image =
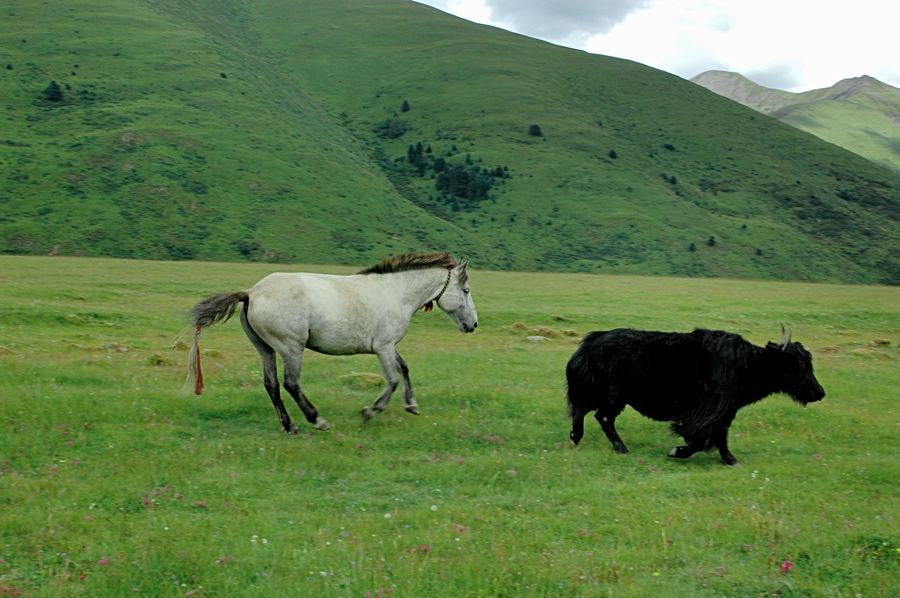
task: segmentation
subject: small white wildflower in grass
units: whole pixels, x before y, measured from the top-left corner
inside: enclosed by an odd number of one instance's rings
[[[385,519],[390,519],[392,517],[391,513],[385,513],[384,516]]]
[[[251,543],[257,543],[258,535],[254,534],[251,537]]]
[[[261,542],[263,543],[261,544],[268,544],[268,540],[266,538],[262,538]]]
[[[436,505],[431,505],[430,509],[432,510],[430,511],[436,511],[438,510],[438,506]]]

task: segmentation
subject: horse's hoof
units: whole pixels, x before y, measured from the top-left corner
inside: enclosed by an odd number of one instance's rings
[[[315,422],[314,427],[319,430],[328,430],[332,428],[331,424],[324,419],[320,417],[318,417]]]
[[[364,421],[368,421],[375,415],[375,411],[369,407],[366,407],[361,410],[361,415]]]
[[[408,412],[415,415],[419,415],[419,410],[417,405],[409,405],[405,408],[407,412]]]
[[[292,423],[289,428],[284,430],[286,434],[294,435],[298,434],[299,430],[299,428],[297,424],[296,423]]]

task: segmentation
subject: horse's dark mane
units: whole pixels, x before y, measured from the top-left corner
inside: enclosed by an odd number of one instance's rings
[[[439,267],[452,268],[456,266],[456,262],[449,252],[438,252],[434,253],[409,253],[388,257],[377,264],[358,272],[358,274],[380,274],[393,273],[435,267]]]

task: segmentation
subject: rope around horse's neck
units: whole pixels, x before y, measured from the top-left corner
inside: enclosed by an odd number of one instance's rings
[[[424,311],[429,312],[433,310],[433,304],[437,302],[448,288],[452,273],[452,268],[448,268],[448,273],[447,278],[443,286],[440,291],[435,298],[426,302],[423,307]]]

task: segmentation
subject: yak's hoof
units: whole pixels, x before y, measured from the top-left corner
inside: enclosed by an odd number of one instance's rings
[[[328,430],[333,426],[323,418],[317,416],[314,426],[317,430]]]
[[[405,409],[408,412],[415,415],[419,415],[419,410],[417,405],[415,404],[411,404],[413,405],[407,405]]]
[[[377,412],[370,407],[366,407],[361,410],[361,415],[364,421],[369,421]]]
[[[681,459],[686,459],[693,455],[696,452],[687,446],[677,446],[672,449],[668,454],[669,457]]]
[[[722,457],[724,463],[729,466],[736,466],[740,465],[739,460],[738,462],[737,458],[730,454]]]
[[[570,432],[569,438],[572,443],[573,446],[577,446],[580,442],[582,438],[582,435],[579,435],[574,432]]]
[[[614,449],[617,453],[622,454],[627,454],[630,452],[624,444],[619,443],[614,445]]]
[[[299,430],[299,428],[297,424],[293,423],[283,429],[286,434],[294,435],[298,434]]]

